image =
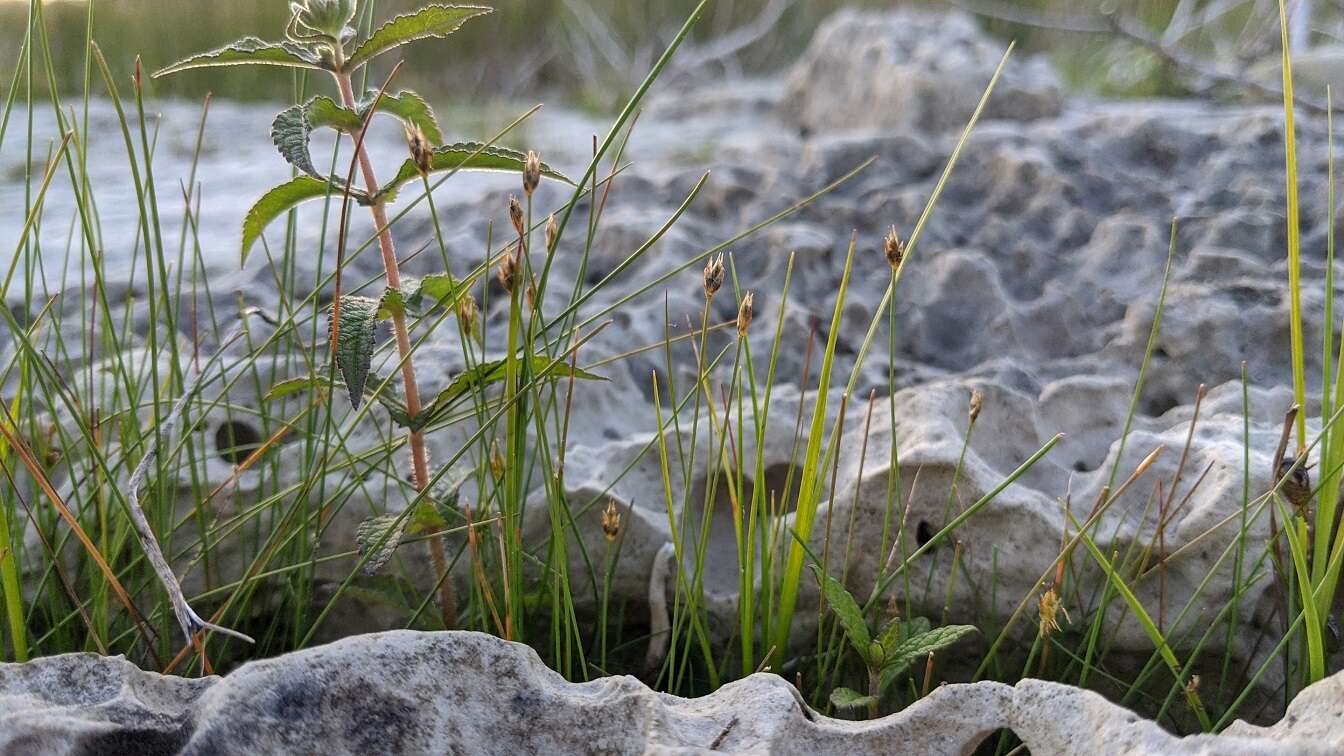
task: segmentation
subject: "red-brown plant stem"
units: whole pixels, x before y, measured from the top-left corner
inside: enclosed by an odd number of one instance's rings
[[[414,418],[420,413],[421,405],[415,373],[410,354],[411,346],[404,313],[392,311],[392,323],[400,361],[408,417]],[[439,599],[442,621],[447,629],[454,629],[457,623],[455,599],[451,578],[447,573],[448,566],[442,538],[430,538],[428,542],[432,566],[439,584]],[[375,202],[369,207],[378,233],[379,245],[383,260],[387,289],[400,290],[398,262],[383,202]],[[429,483],[428,456],[422,430],[411,430],[409,438],[413,467],[413,482],[417,491],[424,491]],[[369,197],[376,197],[379,187],[371,162],[363,145],[356,141],[357,159]],[[352,111],[357,109],[349,72],[340,71],[333,74],[337,82],[343,105]],[[343,65],[343,57],[338,48],[336,52],[336,65],[339,70]]]

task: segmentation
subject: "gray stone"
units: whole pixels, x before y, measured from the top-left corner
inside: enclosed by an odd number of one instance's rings
[[[243,666],[222,677],[187,679],[141,671],[121,657],[74,654],[0,666],[0,751],[9,754],[275,754],[464,753],[497,754],[536,753],[689,754],[714,752],[752,754],[968,754],[1003,727],[1012,730],[1034,754],[1326,754],[1344,747],[1344,676],[1331,677],[1301,692],[1281,722],[1267,728],[1235,723],[1223,734],[1178,738],[1093,692],[1029,678],[1013,686],[992,682],[943,686],[904,710],[866,723],[831,719],[808,709],[784,678],[759,672],[702,698],[686,699],[652,691],[632,677],[612,677],[572,684],[544,666],[531,648],[479,633],[394,631],[351,638]]]

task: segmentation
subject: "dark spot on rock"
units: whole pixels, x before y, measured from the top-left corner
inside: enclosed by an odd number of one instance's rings
[[[935,532],[930,524],[926,521],[920,521],[917,526],[916,533],[916,539],[918,546],[923,547],[933,539]]]
[[[231,420],[218,425],[215,434],[215,446],[220,458],[229,464],[238,465],[245,461],[252,452],[261,446],[262,440],[260,433],[250,424],[236,420]]]

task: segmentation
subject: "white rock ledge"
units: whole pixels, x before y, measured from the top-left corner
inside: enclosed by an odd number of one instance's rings
[[[346,754],[397,753],[566,754],[571,753],[968,754],[1000,728],[1011,728],[1034,754],[1324,754],[1344,751],[1344,672],[1302,691],[1279,724],[1263,728],[1237,722],[1223,734],[1178,738],[1095,693],[1055,683],[1027,679],[1013,686],[992,682],[944,686],[903,711],[872,722],[838,721],[804,709],[789,683],[774,674],[755,674],[700,699],[685,699],[652,691],[633,677],[611,677],[577,685],[546,668],[531,648],[479,633],[394,631],[346,638],[335,643],[246,664],[226,676],[190,680],[142,671],[121,657],[71,654],[0,666],[0,752],[7,754]]]

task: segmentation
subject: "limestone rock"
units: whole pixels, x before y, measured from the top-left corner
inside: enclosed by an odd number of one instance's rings
[[[1012,730],[1034,754],[1326,754],[1344,747],[1344,678],[1333,676],[1303,691],[1278,725],[1262,728],[1236,723],[1223,734],[1177,738],[1095,693],[1049,682],[1025,680],[1013,686],[992,682],[944,686],[900,712],[867,723],[830,719],[807,708],[785,679],[758,673],[701,698],[686,699],[651,691],[632,677],[613,677],[572,684],[545,667],[530,648],[478,633],[422,633],[398,631],[357,637],[245,665],[222,677],[187,679],[140,671],[124,659],[74,654],[0,666],[0,752],[8,754],[323,754],[414,753],[686,754],[715,752],[750,754],[968,754],[1003,727]]]

